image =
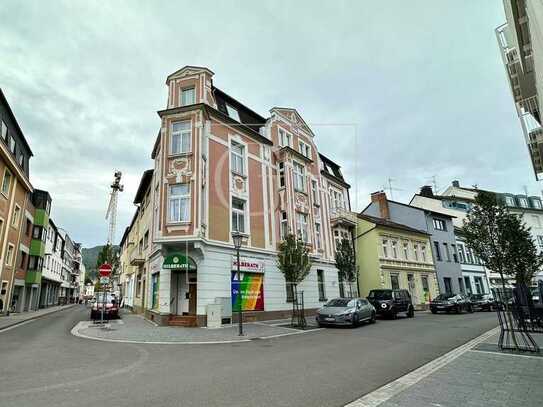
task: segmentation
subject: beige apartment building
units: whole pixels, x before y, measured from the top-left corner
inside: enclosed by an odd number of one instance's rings
[[[152,208],[149,250],[149,256],[143,260],[146,278],[139,286],[146,294],[143,306],[147,317],[161,324],[206,326],[206,309],[209,304],[222,304],[224,320],[234,320],[231,309],[237,265],[231,233],[237,231],[247,236],[241,251],[240,267],[241,278],[250,288],[243,305],[247,321],[290,316],[293,295],[291,287],[277,268],[277,247],[287,233],[294,233],[305,241],[310,249],[313,267],[310,274],[298,288],[304,292],[305,308],[311,310],[320,307],[326,300],[340,295],[340,286],[334,260],[335,243],[338,238],[351,236],[357,221],[350,212],[349,186],[343,178],[340,166],[319,153],[316,143],[317,136],[295,109],[275,107],[270,110],[268,117],[263,117],[215,86],[213,82],[214,73],[207,68],[187,66],[168,76],[166,81],[168,96],[166,109],[159,111],[161,127],[152,152],[154,166],[147,207]],[[123,239],[123,270],[130,262],[130,235],[136,227],[134,221]],[[143,234],[145,247],[145,228],[139,227],[138,238],[140,242]]]

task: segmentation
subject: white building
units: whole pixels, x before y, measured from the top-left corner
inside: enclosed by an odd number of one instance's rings
[[[60,235],[57,228],[52,219],[49,219],[49,223],[47,231],[44,260],[42,272],[42,276],[39,307],[46,307],[58,304],[61,293],[61,286],[63,282],[62,275],[62,251],[64,243],[64,239]]]

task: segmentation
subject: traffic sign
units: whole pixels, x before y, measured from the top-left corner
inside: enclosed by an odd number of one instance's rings
[[[111,274],[112,270],[112,266],[110,264],[106,263],[104,263],[98,268],[100,276],[105,277],[107,277]]]
[[[105,277],[104,276],[100,277],[100,284],[103,285],[108,285],[110,280],[109,277]]]

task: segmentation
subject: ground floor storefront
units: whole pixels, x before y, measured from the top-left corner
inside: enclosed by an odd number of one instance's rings
[[[52,306],[55,306],[59,304],[59,299],[60,287],[61,283],[57,281],[42,278],[39,301],[39,307],[44,308]]]
[[[491,293],[491,289],[490,284],[485,271],[466,270],[462,269],[463,283],[463,288],[462,292],[467,295],[478,294],[487,294]]]
[[[145,298],[145,316],[161,325],[207,326],[208,311],[219,308],[220,316],[213,312],[214,318],[219,318],[224,324],[237,321],[237,311],[241,305],[244,315],[244,320],[253,321],[290,317],[292,310],[293,287],[286,283],[283,274],[277,269],[277,257],[272,253],[252,252],[241,250],[238,275],[238,264],[234,249],[205,245],[204,247],[185,249],[170,246],[162,252],[157,252],[150,260],[149,281]],[[314,261],[311,272],[302,283],[298,285],[298,292],[303,292],[304,307],[308,313],[319,308],[329,299],[340,296],[338,272],[333,264]]]

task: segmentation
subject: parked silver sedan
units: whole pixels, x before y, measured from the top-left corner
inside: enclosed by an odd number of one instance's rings
[[[375,308],[365,299],[361,298],[337,298],[331,300],[317,311],[316,321],[319,326],[330,325],[349,325],[354,327],[363,322],[367,322],[374,323],[376,318]]]

